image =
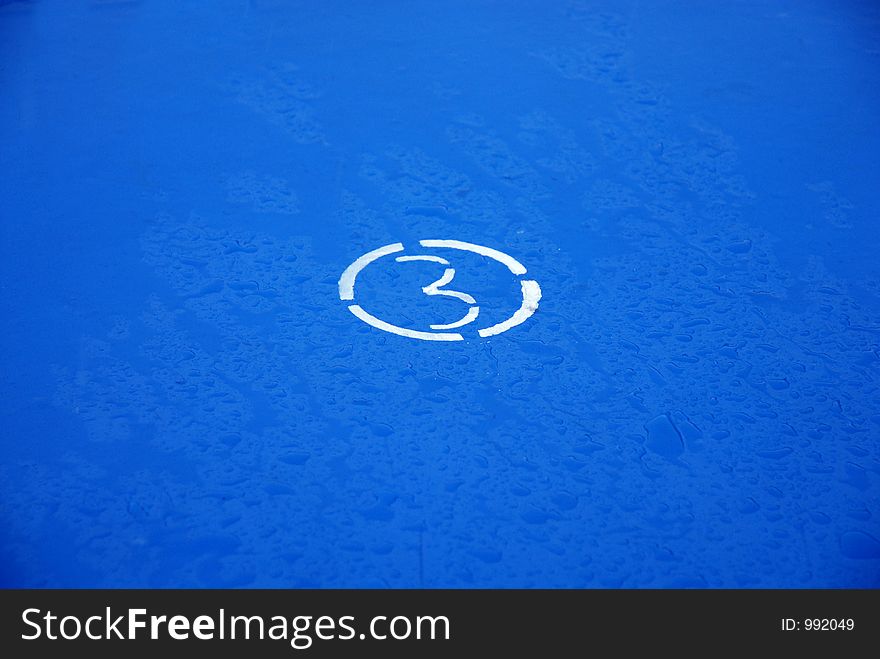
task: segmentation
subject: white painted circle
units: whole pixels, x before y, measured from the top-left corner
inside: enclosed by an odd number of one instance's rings
[[[455,273],[454,268],[448,267],[440,279],[422,288],[425,295],[439,295],[457,298],[470,305],[468,312],[462,319],[453,323],[430,326],[433,331],[429,332],[403,328],[386,322],[370,314],[357,304],[350,304],[348,308],[357,318],[377,329],[409,338],[433,341],[460,341],[465,339],[460,333],[443,331],[460,327],[475,322],[479,314],[479,309],[474,298],[467,293],[441,288],[451,282]],[[522,298],[522,304],[514,314],[504,321],[477,331],[481,338],[495,336],[523,323],[535,313],[541,298],[541,290],[537,281],[530,279],[520,279]],[[338,283],[339,295],[342,301],[353,302],[355,298],[355,285],[358,274],[368,265],[384,257],[406,251],[402,243],[393,243],[368,252],[357,259],[343,271]],[[519,261],[501,251],[475,244],[454,240],[420,240],[419,246],[434,249],[450,249],[472,252],[492,259],[502,264],[518,277],[526,274],[527,270]],[[450,266],[450,262],[445,258],[431,254],[400,255],[395,259],[400,262],[415,261],[428,261]]]

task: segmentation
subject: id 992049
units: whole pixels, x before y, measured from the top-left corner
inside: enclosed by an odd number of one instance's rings
[[[780,625],[781,631],[853,631],[855,628],[855,620],[852,618],[804,618],[800,619],[788,618],[782,618]]]

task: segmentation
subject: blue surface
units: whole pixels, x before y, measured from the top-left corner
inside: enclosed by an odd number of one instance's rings
[[[2,216],[2,396],[0,400],[0,583],[5,586],[694,587],[880,586],[880,265],[877,220],[880,215],[880,12],[872,1],[295,3],[250,2],[0,2],[0,212]],[[523,262],[544,290],[540,308],[528,322],[492,339],[430,344],[371,329],[352,316],[336,292],[338,275],[357,256],[387,243],[454,238],[501,249]],[[441,275],[433,263],[366,269],[362,292],[372,309],[413,328],[457,319],[462,303],[424,296],[418,289]],[[480,256],[459,265],[456,283],[501,316],[518,294],[515,281]]]

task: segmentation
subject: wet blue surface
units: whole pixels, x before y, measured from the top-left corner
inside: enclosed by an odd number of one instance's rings
[[[872,2],[600,2],[294,3],[252,2],[0,2],[0,183],[2,306],[0,581],[4,586],[697,587],[880,586],[880,266],[877,231],[880,152],[880,12]],[[501,249],[524,263],[545,294],[534,318],[497,337],[450,343],[416,341],[372,329],[352,316],[338,297],[337,278],[355,257],[385,244],[454,238]],[[416,330],[460,318],[466,306],[418,290],[443,274],[437,263],[372,264],[358,280],[358,302],[385,319]],[[476,296],[484,319],[502,319],[519,305],[517,280],[489,259],[456,253],[456,288]]]

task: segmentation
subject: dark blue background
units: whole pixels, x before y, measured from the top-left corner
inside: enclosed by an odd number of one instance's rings
[[[880,264],[877,233],[880,147],[880,14],[874,2],[311,2],[0,2],[0,251],[3,377],[0,381],[0,583],[5,586],[782,587],[880,586]],[[545,291],[539,311],[528,323],[495,338],[448,344],[409,340],[371,329],[350,315],[335,290],[338,275],[356,256],[386,243],[458,238],[505,250],[523,262]],[[464,307],[438,305],[376,265],[364,289],[414,323],[453,321]],[[503,301],[508,284],[464,267],[461,282]]]

